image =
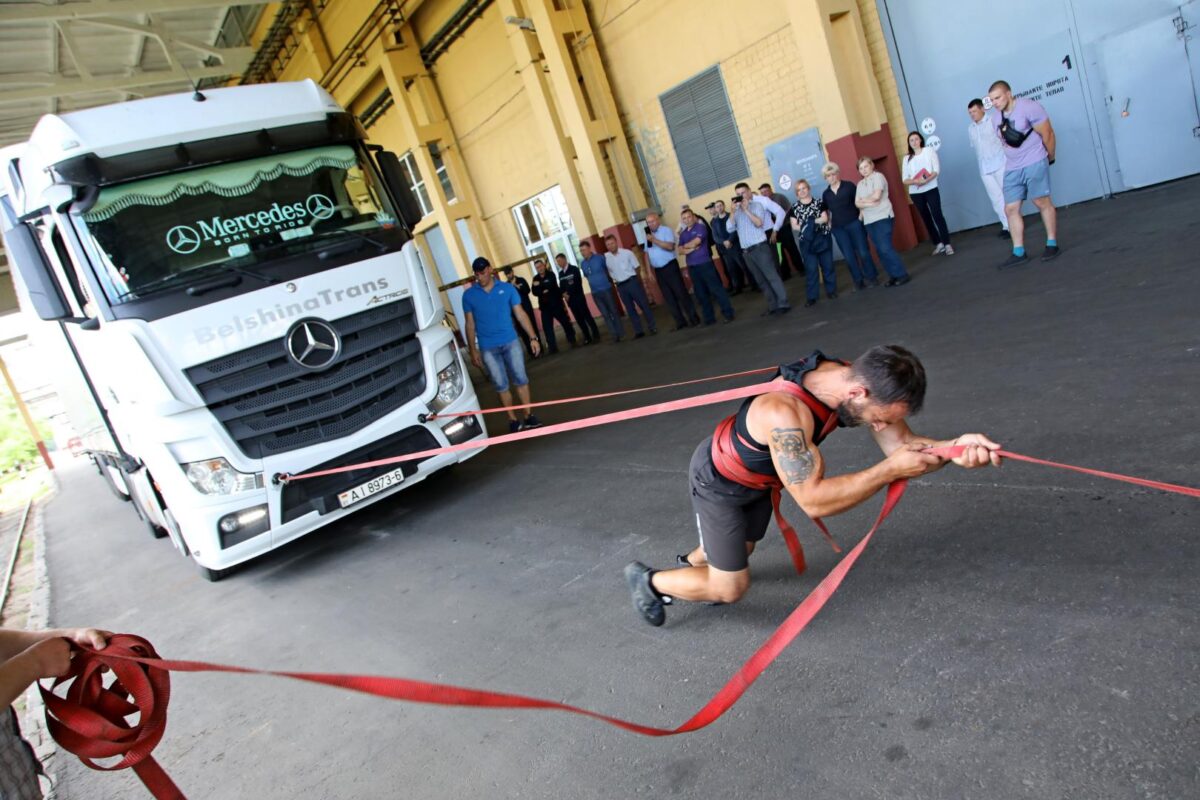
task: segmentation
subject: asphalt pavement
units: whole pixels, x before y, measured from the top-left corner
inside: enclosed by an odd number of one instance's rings
[[[192,798],[1006,798],[1180,798],[1200,796],[1200,526],[1197,500],[1011,462],[999,470],[946,469],[916,483],[825,610],[724,718],[695,735],[649,740],[576,716],[545,712],[465,710],[403,704],[277,679],[223,675],[175,675],[168,730],[155,756]],[[219,583],[205,583],[166,541],[155,541],[86,464],[68,467],[46,517],[54,625],[94,625],[146,635],[164,656],[271,668],[394,675],[545,697],[654,725],[676,726],[704,704],[838,559],[787,502],[809,555],[809,572],[797,578],[774,527],[751,562],[755,585],[733,606],[676,605],[658,630],[635,617],[620,571],[634,557],[663,568],[696,542],[684,472],[693,448],[734,403],[497,447],[412,489],[258,560]],[[801,280],[786,283],[795,311],[760,319],[761,297],[741,295],[734,324],[672,334],[661,310],[658,336],[567,351],[530,365],[535,398],[558,397],[687,379],[789,361],[817,349],[850,359],[875,342],[903,343],[924,359],[930,392],[913,429],[940,438],[981,430],[1016,452],[1178,483],[1200,484],[1196,395],[1200,390],[1199,180],[1190,180],[1061,210],[1059,260],[1002,273],[993,268],[1007,254],[993,227],[955,236],[956,256],[930,258],[926,245],[905,255],[915,280],[906,287],[851,293],[841,267],[842,296],[803,310]],[[75,763],[65,770],[60,798],[144,797],[134,775],[92,772]],[[865,468],[880,456],[866,431],[837,431],[821,448],[830,474]],[[692,393],[688,388],[544,410],[549,423]],[[842,544],[856,543],[878,510],[879,498],[828,522]],[[1031,253],[1039,256],[1045,233],[1030,220]]]

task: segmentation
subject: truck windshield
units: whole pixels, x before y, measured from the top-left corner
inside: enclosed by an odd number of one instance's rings
[[[277,259],[307,252],[349,252],[355,239],[380,251],[403,245],[403,234],[391,205],[361,152],[350,145],[332,145],[213,166],[105,187],[92,207],[81,217],[92,238],[99,276],[111,304],[125,303],[159,291],[184,287],[226,271],[272,280],[260,272],[263,266]]]

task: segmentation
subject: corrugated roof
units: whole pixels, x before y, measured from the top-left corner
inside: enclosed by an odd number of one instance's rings
[[[202,82],[240,74],[253,55],[246,41],[262,5],[220,5],[218,0],[96,0],[55,4],[0,1],[0,146],[25,139],[43,114],[77,110],[135,98],[189,90],[189,77]]]

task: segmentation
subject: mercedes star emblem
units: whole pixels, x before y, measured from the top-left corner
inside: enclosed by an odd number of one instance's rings
[[[285,337],[285,349],[293,361],[300,366],[312,370],[321,370],[329,367],[338,359],[341,349],[341,338],[329,323],[322,320],[310,318],[298,321],[289,330]]]
[[[174,251],[180,254],[189,254],[195,252],[200,246],[201,240],[195,229],[187,225],[179,225],[170,229],[166,236],[167,245]]]
[[[333,202],[326,196],[322,194],[314,194],[309,196],[306,202],[306,208],[312,217],[319,220],[327,219],[334,215],[335,209]]]

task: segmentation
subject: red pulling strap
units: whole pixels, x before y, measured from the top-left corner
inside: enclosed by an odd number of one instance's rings
[[[667,736],[696,731],[712,723],[736,703],[749,687],[825,606],[904,493],[906,481],[889,484],[885,502],[876,521],[865,537],[841,560],[703,708],[680,726],[668,729],[639,724],[554,701],[427,682],[375,676],[266,671],[201,662],[158,659],[147,641],[129,634],[114,635],[102,652],[81,647],[73,660],[71,675],[55,680],[50,689],[40,688],[46,702],[49,731],[63,748],[80,756],[88,766],[99,769],[132,767],[157,799],[175,800],[184,796],[149,754],[163,734],[169,690],[168,672],[218,672],[270,675],[343,688],[390,699],[439,705],[558,710],[582,715],[646,736]],[[1100,471],[1000,451],[1001,456],[1199,498],[1200,489]],[[964,446],[930,448],[933,454],[950,459],[962,454]],[[92,759],[121,756],[121,762],[111,767],[98,767]],[[101,668],[107,666],[117,678],[106,690],[103,686]],[[126,722],[124,717],[139,711],[141,720],[134,726]],[[52,693],[55,688],[70,682],[65,698]]]
[[[1067,470],[1115,481],[1123,482],[1185,496],[1200,498],[1200,488],[1191,487],[1087,468],[1028,456],[1000,449],[995,452],[1003,458]],[[939,448],[929,448],[925,451],[949,460],[955,458],[965,452],[966,446],[953,445]]]
[[[473,416],[479,414],[486,414],[596,400],[714,381],[774,372],[778,370],[777,366],[762,368],[670,383],[573,397],[534,402],[529,404],[495,407],[471,411],[447,413],[432,413],[425,416],[425,421]]]
[[[181,800],[185,797],[154,761],[149,752],[162,736],[169,693],[168,672],[217,672],[275,676],[340,688],[389,699],[448,706],[553,710],[582,715],[645,736],[669,736],[692,732],[710,725],[732,707],[766,669],[801,632],[830,599],[879,527],[896,505],[906,489],[905,481],[889,485],[885,502],[873,527],[852,551],[844,557],[726,683],[697,713],[676,728],[663,728],[636,723],[564,703],[532,697],[392,677],[260,670],[205,662],[159,659],[147,641],[129,634],[114,634],[105,650],[78,649],[69,676],[57,679],[49,691],[43,688],[51,734],[66,750],[80,756],[84,763],[96,769],[118,769],[131,766],[158,800]],[[100,667],[110,667],[119,680],[107,689],[100,687]],[[112,767],[98,767],[91,758],[123,755],[121,762]],[[52,694],[52,690],[75,678],[64,699]],[[131,728],[122,717],[141,710],[141,722]]]

